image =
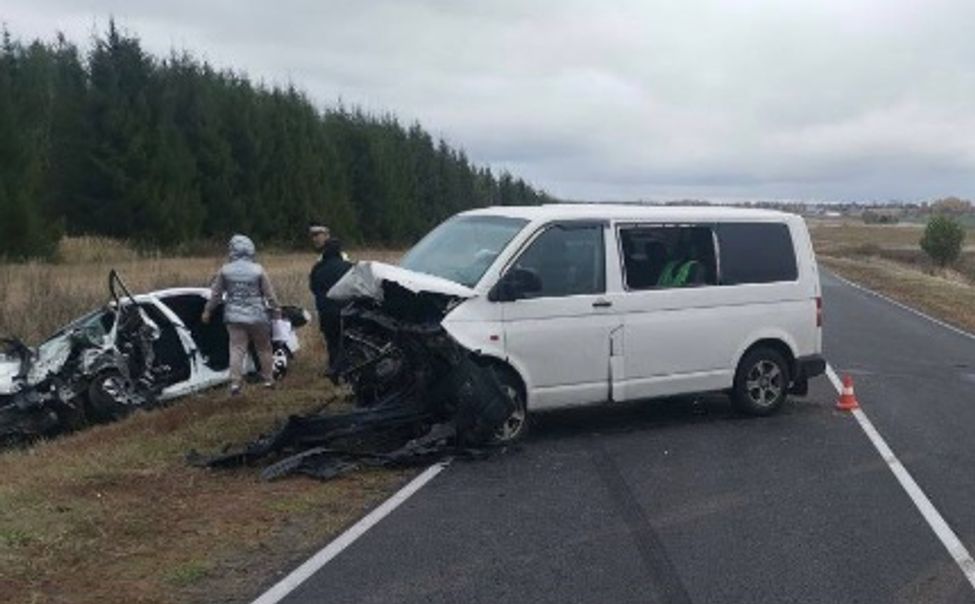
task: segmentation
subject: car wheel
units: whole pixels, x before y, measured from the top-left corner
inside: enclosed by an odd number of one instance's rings
[[[523,439],[528,431],[528,416],[526,402],[522,385],[519,379],[508,369],[495,367],[494,372],[502,389],[513,402],[513,410],[494,434],[494,442],[499,443],[511,443]]]
[[[284,378],[287,373],[292,354],[286,345],[275,343],[272,354],[273,360],[273,377],[276,381]]]
[[[788,364],[781,354],[770,348],[758,348],[747,353],[741,360],[737,369],[732,394],[732,402],[737,409],[746,414],[756,416],[767,416],[778,410],[785,401],[790,381]]]
[[[107,421],[119,418],[127,414],[144,403],[145,399],[136,394],[131,380],[114,371],[109,371],[97,375],[88,386],[88,398],[90,414],[97,421]]]

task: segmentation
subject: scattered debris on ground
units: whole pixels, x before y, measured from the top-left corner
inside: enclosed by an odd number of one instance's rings
[[[450,455],[481,455],[506,442],[512,433],[508,422],[524,420],[523,397],[516,396],[499,375],[495,364],[457,343],[441,326],[442,318],[464,297],[430,290],[401,274],[404,270],[379,263],[359,263],[328,294],[349,304],[343,312],[344,336],[344,359],[337,379],[350,387],[357,409],[343,413],[324,413],[289,418],[283,427],[244,446],[207,457],[192,452],[188,458],[195,465],[217,468],[270,462],[261,475],[267,481],[297,472],[326,480],[363,466],[406,466],[430,463]]]

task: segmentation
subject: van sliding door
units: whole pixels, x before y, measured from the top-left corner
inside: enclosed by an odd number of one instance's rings
[[[714,228],[707,224],[631,224],[618,226],[618,233],[625,293],[621,298],[618,310],[623,314],[625,351],[620,376],[613,384],[614,397],[620,400],[629,400],[724,387],[728,376],[727,360],[733,353],[729,349],[736,345],[721,335],[729,332],[728,318],[723,314],[718,290],[719,260],[716,248]]]

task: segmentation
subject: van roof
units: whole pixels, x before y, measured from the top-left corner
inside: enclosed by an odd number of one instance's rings
[[[699,221],[786,221],[795,215],[774,210],[720,206],[657,206],[630,204],[600,203],[558,203],[533,206],[495,206],[467,211],[462,215],[503,216],[522,218],[532,221],[595,219],[593,220],[641,221],[646,220],[670,222]]]

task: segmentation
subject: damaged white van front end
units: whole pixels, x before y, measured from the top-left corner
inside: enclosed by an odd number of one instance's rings
[[[477,439],[483,440],[489,430],[495,440],[509,440],[519,436],[525,420],[524,400],[511,392],[505,378],[482,347],[474,345],[477,339],[464,325],[483,325],[482,321],[474,322],[456,321],[454,317],[463,317],[465,307],[482,299],[473,289],[449,280],[378,262],[361,262],[352,268],[327,294],[330,298],[347,304],[343,314],[343,358],[341,376],[352,388],[358,404],[365,407],[381,407],[400,404],[407,399],[423,400],[422,405],[445,417],[454,415],[458,401],[472,399],[462,391],[473,386],[480,391],[480,405],[471,418],[467,412],[462,422],[478,424]],[[504,393],[500,401],[494,394]]]

